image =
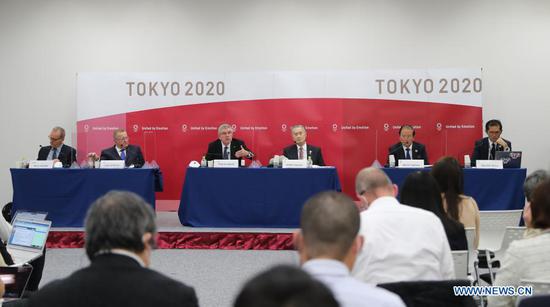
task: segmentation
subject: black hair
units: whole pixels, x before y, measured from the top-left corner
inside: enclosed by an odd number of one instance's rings
[[[499,128],[502,132],[502,124],[500,120],[494,119],[490,119],[492,120],[487,121],[485,125],[485,131],[487,132],[491,126],[499,126]]]

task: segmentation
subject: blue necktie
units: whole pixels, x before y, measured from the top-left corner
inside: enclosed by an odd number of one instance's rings
[[[410,152],[410,148],[406,148],[405,160],[406,159],[411,159]]]
[[[52,153],[52,160],[58,159],[57,158],[57,148],[53,148]]]
[[[125,151],[125,149],[122,149],[120,154],[121,160],[125,160],[126,156]]]
[[[229,155],[228,146],[224,146],[223,160],[224,159],[229,159]]]

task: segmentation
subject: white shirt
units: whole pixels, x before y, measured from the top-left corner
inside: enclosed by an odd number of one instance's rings
[[[405,159],[404,157],[405,160],[406,158],[407,148],[409,149],[409,153],[410,159],[413,159],[412,150],[412,143],[409,147],[403,146],[402,146],[404,154]]]
[[[364,236],[365,242],[353,268],[352,275],[366,282],[375,284],[404,281],[439,280],[454,279],[454,266],[450,247],[443,227],[439,219],[432,212],[400,204],[394,197],[380,197],[373,202],[367,210],[361,213],[361,221],[360,234]]]
[[[405,307],[405,305],[399,296],[387,290],[364,283],[350,276],[349,271],[345,264],[337,260],[325,259],[312,259],[303,264],[303,269],[315,278],[319,280],[329,287],[336,299],[342,307],[366,306]]]
[[[303,147],[302,145],[303,151],[303,155],[302,160],[307,160],[309,155],[308,156],[307,147],[307,143],[304,143]],[[297,150],[297,159],[299,159],[300,151],[300,146],[296,144]]]
[[[220,158],[224,159],[225,146],[226,147],[227,147],[228,154],[229,158],[227,159],[231,159],[231,141],[229,144],[225,145],[224,146],[223,142],[221,143],[222,149],[222,157]]]

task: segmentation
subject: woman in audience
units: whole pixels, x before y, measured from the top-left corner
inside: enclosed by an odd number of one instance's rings
[[[433,167],[431,173],[436,180],[443,194],[443,203],[445,211],[450,218],[461,223],[466,227],[475,227],[474,249],[477,249],[479,244],[479,210],[476,201],[471,197],[464,195],[463,171],[457,160],[453,157],[442,157]]]
[[[433,177],[427,172],[418,171],[408,175],[402,187],[399,201],[403,204],[415,207],[433,212],[441,221],[451,248],[451,250],[468,250],[464,226],[460,223],[449,218],[445,213],[443,207],[441,193],[437,183]]]
[[[501,268],[496,275],[495,286],[520,286],[520,280],[533,280],[550,282],[550,263],[549,259],[550,251],[550,181],[547,180],[536,187],[531,198],[531,226],[541,231],[537,234],[525,239],[513,241],[510,245],[504,256]],[[489,307],[509,306],[511,307],[515,305],[515,297],[509,296],[491,296],[489,299]]]

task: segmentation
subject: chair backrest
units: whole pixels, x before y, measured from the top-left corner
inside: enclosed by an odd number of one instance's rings
[[[453,260],[454,264],[455,276],[458,279],[467,279],[468,277],[468,270],[469,260],[468,262],[469,252],[466,250],[460,250],[458,251],[452,251]]]
[[[542,295],[538,296],[526,297],[518,301],[519,302],[518,307],[546,307],[550,306],[550,295]]]
[[[495,211],[480,211],[480,238],[479,249],[499,250],[502,240],[507,226],[518,226],[522,212],[522,210],[499,210]]]
[[[469,254],[468,255],[468,264],[469,262],[468,273],[473,272],[475,259],[477,259],[477,250],[474,245],[475,237],[475,227],[465,227],[466,239],[467,237],[468,250]]]
[[[458,296],[454,294],[453,286],[469,286],[471,285],[469,280],[456,280],[432,281],[414,281],[378,284],[378,287],[381,287],[399,295],[407,307],[438,307],[442,306],[449,307],[474,307],[476,306],[475,302],[471,296]]]
[[[517,240],[522,239],[524,235],[526,228],[527,227],[511,226],[507,226],[504,234],[500,250],[501,251],[503,252],[507,250],[511,242]]]

